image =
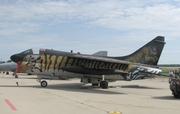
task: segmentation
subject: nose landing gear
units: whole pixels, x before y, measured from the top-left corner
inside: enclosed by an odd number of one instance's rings
[[[43,80],[42,82],[40,77],[39,79],[36,80],[41,84],[41,87],[47,87],[48,84],[47,81]]]
[[[47,81],[41,81],[41,87],[47,87],[48,84]]]

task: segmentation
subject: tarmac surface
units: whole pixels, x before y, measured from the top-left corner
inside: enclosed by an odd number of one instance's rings
[[[173,97],[173,96],[169,88],[168,78],[161,78],[140,80],[130,81],[118,81],[109,83],[110,88],[106,89],[102,89],[97,87],[92,87],[90,83],[85,85],[80,83],[80,79],[62,80],[47,80],[48,84],[47,88],[42,88],[36,80],[37,79],[36,75],[28,76],[24,74],[19,74],[19,78],[15,79],[11,74],[9,75],[4,74],[0,73],[0,114],[106,114],[111,113],[108,111],[113,111],[122,112],[122,114],[179,114],[180,110],[180,100]]]

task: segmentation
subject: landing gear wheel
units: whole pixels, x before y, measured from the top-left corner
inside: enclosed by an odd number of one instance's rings
[[[100,87],[104,89],[107,89],[108,87],[108,82],[106,81],[101,81],[100,83]]]
[[[15,78],[18,78],[18,75],[15,75]]]
[[[9,75],[9,72],[6,72],[6,75]]]
[[[180,92],[176,90],[178,92],[173,91],[173,94],[174,98],[180,98]],[[176,93],[177,93],[177,94],[176,95]]]
[[[41,87],[46,87],[47,85],[47,81],[42,81],[41,83]]]
[[[174,98],[178,98],[178,94],[177,96],[173,91]]]
[[[178,97],[176,98],[180,98],[180,92],[178,91],[177,95]]]

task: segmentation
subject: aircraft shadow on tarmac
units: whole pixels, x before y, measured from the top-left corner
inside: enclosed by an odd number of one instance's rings
[[[43,89],[47,89],[62,90],[67,91],[82,92],[88,93],[101,94],[125,94],[127,93],[123,93],[115,91],[111,89],[102,89],[98,87],[93,87],[89,85],[85,85],[81,83],[70,83],[66,84],[51,84],[49,85],[45,88],[43,88],[39,85],[18,85],[20,86],[12,85],[0,85],[0,87],[10,87],[23,88],[21,87],[28,88],[32,88]]]
[[[115,91],[108,89],[102,89],[98,87],[94,87],[90,85],[86,85],[81,83],[69,83],[67,84],[54,84],[48,85],[47,89],[51,89],[62,90],[68,91],[83,92],[88,93],[103,94],[126,94],[124,93],[123,93]],[[41,87],[37,86],[39,87],[37,88],[43,88]]]
[[[166,100],[180,100],[180,99],[172,97],[174,96],[172,95],[170,96],[164,96],[152,97],[153,99]]]
[[[81,83],[70,83],[66,84],[52,84],[47,86],[49,87],[43,88],[39,85],[22,85],[18,86],[14,85],[0,85],[0,87],[6,87],[23,88],[29,88],[46,89],[62,90],[66,91],[83,92],[87,93],[100,94],[126,94],[128,93],[124,93],[116,92],[117,91],[110,89],[113,88],[127,88],[144,89],[160,89],[160,88],[144,87],[146,86],[133,85],[117,86],[110,86],[109,89],[102,89],[98,87],[93,87],[89,85],[85,85]],[[180,100],[180,99],[174,98],[173,95],[169,95],[171,96],[157,96],[151,97],[152,99],[167,100]]]
[[[119,87],[123,88],[130,88],[133,89],[131,88],[138,89],[162,89],[160,88],[156,88],[144,86],[134,85],[126,85],[122,86]]]

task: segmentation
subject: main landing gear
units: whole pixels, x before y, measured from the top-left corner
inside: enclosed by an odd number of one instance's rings
[[[95,87],[99,86],[99,87],[103,89],[107,89],[108,87],[108,82],[106,80],[102,81],[104,80],[100,81],[100,83],[92,83],[92,86]]]
[[[93,87],[97,87],[98,86],[103,89],[107,89],[108,87],[108,80],[105,80],[105,76],[103,74],[101,79],[99,78],[94,78],[88,77],[90,78],[81,78],[81,82],[86,83],[91,83]]]
[[[107,89],[108,87],[108,82],[104,80],[105,81],[101,81],[100,83],[100,87],[104,89]]]
[[[100,81],[100,83],[92,83],[92,86],[95,87],[99,86],[99,87],[103,89],[107,89],[108,87],[108,82],[106,81]]]
[[[108,87],[108,83],[105,79],[105,77],[106,76],[102,75],[102,81],[100,83],[100,87],[104,89],[107,89]]]

